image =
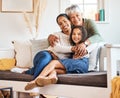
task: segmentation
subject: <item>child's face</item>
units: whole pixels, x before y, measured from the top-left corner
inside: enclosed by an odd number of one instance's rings
[[[79,44],[79,43],[82,39],[82,33],[80,29],[79,28],[75,28],[73,31],[72,35],[72,39],[75,44]]]

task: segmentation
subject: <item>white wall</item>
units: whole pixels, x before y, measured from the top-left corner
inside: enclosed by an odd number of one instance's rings
[[[120,37],[119,39],[120,33],[120,29],[119,31],[120,25],[119,26],[120,20],[120,18],[119,20],[120,15],[119,11],[120,7],[119,5],[120,1],[118,0],[113,1],[115,0],[109,0],[109,23],[107,24],[97,24],[99,32],[100,32],[102,36],[105,40],[106,41],[112,43],[117,43],[118,44],[119,43],[120,45]]]
[[[3,47],[10,47],[11,45],[11,41],[14,40],[19,39],[23,40],[26,39],[30,39],[31,37],[29,33],[29,31],[24,20],[23,15],[22,13],[0,13],[0,28],[1,26],[0,31],[0,48]],[[59,28],[56,22],[56,17],[59,13],[59,4],[58,0],[47,0],[47,6],[44,13],[42,18],[42,22],[39,27],[39,30],[40,34],[39,38],[47,38],[49,34],[54,32],[58,30],[59,30]]]
[[[28,32],[28,28],[27,30],[26,25],[24,21],[23,16],[21,13],[0,13],[0,44],[0,48],[3,47],[10,47],[11,45],[11,41],[17,39],[29,39],[30,37],[29,33]],[[119,32],[120,32],[119,28],[120,18],[119,20],[120,14],[118,11],[120,9],[119,2],[120,4],[120,0],[110,0],[109,5],[109,20],[110,20],[108,24],[97,24],[98,29],[102,36],[105,40],[106,41],[112,43],[120,43],[120,39],[119,36],[120,36]],[[47,0],[47,6],[42,19],[42,22],[39,28],[40,35],[39,38],[47,38],[49,34],[55,32],[55,31],[59,31],[59,28],[56,22],[56,18],[59,13],[60,11],[61,13],[60,7],[59,0]]]

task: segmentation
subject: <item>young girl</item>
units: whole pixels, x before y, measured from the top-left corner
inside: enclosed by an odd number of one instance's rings
[[[74,26],[72,29],[70,36],[70,40],[71,44],[75,47],[73,47],[73,51],[77,49],[78,47],[76,46],[78,46],[82,43],[84,43],[87,38],[87,33],[86,29],[82,26]],[[79,53],[74,53],[73,58],[78,58],[77,55]],[[85,57],[84,55],[83,57]],[[87,52],[86,51],[86,53],[87,53]],[[80,58],[80,57],[79,56],[79,58]]]

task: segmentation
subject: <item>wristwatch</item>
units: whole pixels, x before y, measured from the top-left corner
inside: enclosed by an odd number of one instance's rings
[[[86,40],[84,43],[87,48],[88,46],[88,42]]]

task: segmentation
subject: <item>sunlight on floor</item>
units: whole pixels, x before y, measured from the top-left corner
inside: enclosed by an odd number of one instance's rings
[[[57,96],[56,96],[44,95],[46,98],[57,98]]]

